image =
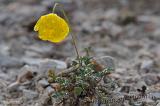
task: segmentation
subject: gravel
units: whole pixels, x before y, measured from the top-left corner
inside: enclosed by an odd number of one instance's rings
[[[147,87],[147,92],[152,93],[159,101],[160,63],[159,65],[160,57],[160,47],[159,43],[160,39],[159,33],[160,35],[159,0],[152,1],[152,2],[144,0],[133,0],[135,1],[127,0],[120,1],[114,0],[110,1],[104,0],[83,0],[79,1],[69,0],[63,0],[62,3],[70,19],[73,30],[77,36],[78,40],[77,44],[81,55],[85,55],[84,48],[88,47],[92,48],[89,54],[95,58],[100,58],[105,60],[103,61],[98,61],[106,67],[114,68],[114,72],[110,77],[119,83],[117,91],[120,91],[124,93],[131,92],[137,93],[137,89],[144,85]],[[46,78],[48,70],[53,70],[57,73],[67,68],[66,58],[75,58],[76,56],[74,49],[71,42],[71,38],[69,37],[63,42],[59,44],[53,44],[49,42],[38,40],[37,33],[33,32],[33,28],[38,18],[42,15],[52,11],[53,1],[51,0],[40,1],[34,0],[1,0],[0,3],[0,66],[0,106],[6,105],[7,104],[14,105],[15,101],[17,103],[25,102],[21,106],[49,106],[48,99],[48,95],[55,90],[49,86]],[[153,100],[149,99],[146,100],[146,106],[153,106],[154,104]],[[20,84],[15,84],[20,76],[25,81]],[[30,71],[33,75],[32,78],[27,79],[26,73]],[[139,106],[144,105],[141,103],[135,103],[131,106]],[[129,106],[129,102],[125,101],[123,106]],[[56,10],[58,14],[62,15],[60,11]]]

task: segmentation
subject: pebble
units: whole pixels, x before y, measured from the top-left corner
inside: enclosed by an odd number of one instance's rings
[[[6,80],[6,81],[10,79],[10,77],[5,73],[1,73],[0,75],[0,79]]]
[[[110,37],[116,38],[120,37],[118,36],[120,35],[124,32],[123,31],[122,27],[119,26],[111,22],[107,21],[106,21],[102,23],[102,28],[107,29],[105,30],[110,31],[108,33],[112,36]]]
[[[45,79],[43,79],[41,80],[37,83],[43,87],[47,86],[48,85],[49,85],[48,81]]]
[[[52,70],[56,72],[54,73],[58,73],[59,71],[63,71],[62,70],[67,68],[67,64],[65,62],[58,60],[50,59],[46,59],[42,61],[38,64],[38,69],[42,72],[40,73],[45,73],[49,70]]]
[[[24,82],[32,80],[36,75],[37,77],[38,72],[37,67],[26,65],[23,67],[22,67],[18,75],[17,80],[19,83],[24,83]]]
[[[152,60],[144,60],[141,64],[140,69],[144,70],[148,70],[152,68],[154,65],[154,61]]]
[[[0,47],[1,49],[0,54],[5,55],[9,55],[9,46],[2,43],[1,45],[0,43]]]
[[[153,85],[150,87],[151,91],[160,91],[160,83],[156,83],[158,84]]]
[[[66,69],[67,68],[67,64],[63,61],[58,60],[54,59],[49,59],[35,58],[23,58],[22,60],[27,64],[30,66],[37,66],[38,68],[39,69],[43,71],[50,70],[48,69],[59,70]]]
[[[104,18],[105,18],[112,21],[116,21],[118,19],[119,11],[116,9],[111,9],[107,10],[104,14]]]
[[[4,67],[8,68],[15,67],[22,67],[24,64],[21,60],[13,57],[2,55],[0,53],[0,67]]]
[[[160,100],[158,101],[156,106],[160,106]]]
[[[98,63],[102,65],[102,66],[106,68],[110,68],[114,70],[115,70],[115,59],[113,57],[109,56],[100,56],[102,57],[97,57],[95,58]]]
[[[4,98],[1,94],[0,97],[0,105],[2,100],[3,102]]]
[[[47,92],[43,92],[45,93],[39,95],[39,97],[38,101],[37,101],[39,105],[37,106],[47,106],[48,104],[49,99],[50,101],[50,97],[49,97]],[[54,105],[53,104],[53,106],[54,106]]]
[[[18,82],[13,82],[15,83],[11,83],[7,88],[8,92],[9,90],[10,92],[19,90],[20,83]]]
[[[147,99],[142,100],[142,103],[146,105],[144,106],[155,106],[156,104],[157,103],[153,100],[149,98],[145,98]]]
[[[49,85],[46,89],[46,90],[49,95],[54,92],[56,91],[50,86]]]
[[[157,74],[145,74],[147,75],[143,75],[142,78],[145,82],[146,84],[150,86],[151,85],[153,85],[159,83],[160,81]]]
[[[34,99],[34,98],[38,97],[38,93],[34,91],[30,90],[23,89],[23,94],[26,98],[30,100],[30,99]]]
[[[143,103],[139,101],[137,102],[133,102],[133,105],[131,106],[143,106]]]
[[[160,31],[158,27],[153,33],[153,35],[157,41],[160,41],[160,37],[159,34],[160,36]]]
[[[27,58],[29,59],[25,58],[28,59],[24,61],[26,62],[30,65],[26,65],[21,69],[21,73],[22,75],[26,73],[26,71],[31,71],[33,75],[34,78],[35,74],[34,76],[34,73],[38,75],[35,75],[38,76],[39,80],[40,79],[47,76],[49,70],[52,70],[56,73],[58,73],[64,69],[68,68],[67,67],[67,63],[59,60],[51,59],[33,59],[33,58],[31,59]]]
[[[153,98],[157,99],[155,100],[160,100],[160,92],[153,92],[155,93],[150,93],[151,97],[153,96]]]

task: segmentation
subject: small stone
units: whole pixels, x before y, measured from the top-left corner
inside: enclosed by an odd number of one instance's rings
[[[20,90],[19,89],[20,83],[16,81],[16,82],[10,84],[7,88],[7,90],[12,91]]]
[[[67,64],[65,62],[58,60],[50,59],[46,59],[42,61],[38,64],[39,70],[42,72],[40,73],[45,73],[49,70],[54,70],[55,72],[56,73],[57,73],[62,70],[67,68]]]
[[[0,105],[2,100],[3,102],[4,98],[1,94],[0,97]]]
[[[42,66],[47,68],[47,66],[50,66],[54,64],[56,67],[56,69],[65,69],[67,66],[65,62],[59,60],[51,59],[47,59],[43,61],[43,63],[42,61],[40,65],[42,67],[41,65],[44,65]]]
[[[38,72],[36,67],[31,66],[27,65],[26,65],[20,69],[20,72],[18,76],[16,81],[19,83],[24,83],[28,81],[31,81],[36,75],[37,77]]]
[[[159,81],[159,76],[156,74],[147,74],[143,76],[142,75],[142,79],[146,82],[145,83],[150,86],[151,85],[157,84],[160,80]]]
[[[5,44],[0,44],[0,48],[1,48],[0,54],[2,54],[2,55],[9,55],[9,46],[5,45]],[[1,21],[1,20],[0,20]],[[1,22],[0,23],[1,23]]]
[[[153,92],[155,93],[150,93],[151,97],[152,97],[157,100],[160,100],[160,92]]]
[[[49,85],[48,81],[44,79],[41,80],[37,83],[43,87],[47,86],[48,85]]]
[[[99,57],[95,58],[96,61],[105,68],[110,68],[114,70],[115,70],[115,61],[113,57],[109,56],[101,56],[103,57]]]
[[[37,69],[34,68],[34,70],[36,70],[40,73],[44,74],[45,73],[49,70],[52,70],[57,71],[62,70],[67,68],[67,64],[65,62],[58,60],[52,59],[48,59],[34,58],[23,58],[23,61],[28,64],[29,64],[30,67],[37,66]]]
[[[153,100],[149,98],[145,98],[147,99],[142,100],[143,105],[148,106],[155,106],[156,102]]]
[[[1,84],[1,79],[6,80],[6,81],[10,79],[10,78],[7,73],[1,73],[0,76],[0,82]]]
[[[156,83],[158,84],[153,85],[150,87],[151,91],[160,91],[160,83]]]
[[[143,106],[143,103],[139,101],[137,102],[133,102],[133,105],[131,106]]]
[[[144,70],[148,70],[152,68],[154,65],[154,61],[152,60],[146,60],[145,62],[144,60],[141,64],[140,69]]]
[[[160,106],[160,101],[158,101],[156,106]]]
[[[118,18],[119,13],[117,9],[109,9],[111,10],[107,10],[104,14],[104,18],[105,18],[112,21],[116,21]]]
[[[49,85],[46,89],[46,90],[49,95],[53,93],[54,92],[56,91],[50,86]]]
[[[102,28],[108,31],[108,32],[112,38],[119,38],[120,36],[123,32],[123,31],[122,27],[111,22],[106,22],[106,21],[102,23]]]
[[[42,93],[44,94],[40,94],[37,102],[39,105],[37,106],[47,106],[48,104],[49,99],[50,101],[50,97],[49,97],[47,92]],[[54,106],[54,105],[53,104],[53,106]]]
[[[122,76],[116,73],[112,73],[108,75],[108,76],[117,80],[119,80],[121,77]]]
[[[134,50],[138,50],[142,48],[143,47],[143,43],[140,41],[134,40],[130,40],[126,39],[128,40],[123,41],[124,45],[128,47],[129,49]]]
[[[160,41],[160,35],[159,37],[160,31],[159,29],[160,29],[160,28],[158,28],[153,32],[153,37],[158,41]]]
[[[40,64],[41,61],[42,63],[43,59],[39,58],[33,58],[25,57],[21,59],[23,60],[21,61],[23,61],[28,65],[36,65],[36,66]]]
[[[4,67],[8,68],[13,67],[20,67],[24,65],[24,63],[19,59],[13,57],[2,55],[0,53],[0,67]]]
[[[40,106],[39,103],[35,103],[35,106]]]
[[[111,36],[115,38],[118,38],[123,32],[123,31],[122,27],[114,25],[113,25],[110,31]]]
[[[33,99],[37,97],[38,97],[38,93],[34,91],[23,89],[23,95],[28,99]]]

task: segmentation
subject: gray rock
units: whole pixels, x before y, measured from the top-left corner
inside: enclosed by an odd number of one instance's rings
[[[113,57],[109,56],[103,56],[95,58],[97,62],[103,66],[105,68],[110,68],[114,70],[115,70],[115,61]]]
[[[23,60],[21,61],[24,61],[27,65],[31,66],[34,65],[38,66],[40,63],[41,62],[44,60],[40,58],[33,58],[25,57],[21,59]]]
[[[140,69],[144,70],[148,70],[152,68],[153,68],[154,65],[154,61],[152,60],[146,60],[142,62],[140,68]]]
[[[109,9],[111,10],[107,10],[104,14],[104,18],[105,18],[112,21],[116,21],[118,19],[119,11],[116,9]]]
[[[54,70],[55,72],[56,73],[57,73],[62,70],[67,68],[67,64],[65,62],[58,60],[50,59],[46,59],[42,61],[38,64],[39,70],[41,70],[43,72],[47,72],[49,70]]]
[[[102,23],[102,28],[107,29],[105,30],[110,31],[108,33],[112,36],[110,37],[117,38],[123,33],[123,31],[122,27],[120,27],[120,26],[113,23],[109,21],[106,21]]]
[[[150,93],[151,98],[155,99],[156,100],[160,100],[160,92],[153,92],[155,93]]]
[[[156,106],[160,106],[160,101],[158,101]]]
[[[47,92],[42,93],[44,94],[40,94],[39,98],[37,102],[39,105],[37,106],[47,106],[48,105],[48,101],[51,99],[53,99],[49,97]],[[54,106],[54,105],[53,104],[53,106]]]
[[[50,86],[49,85],[46,89],[46,91],[49,95],[50,94],[54,92],[56,91]]]
[[[20,83],[18,82],[13,82],[15,83],[11,83],[7,88],[8,92],[9,90],[10,92],[19,90]]]
[[[156,74],[145,74],[147,75],[143,75],[142,78],[145,82],[147,85],[151,85],[156,84],[160,81],[158,75]]]
[[[0,54],[0,67],[4,67],[8,68],[13,67],[22,67],[24,64],[21,60],[13,57],[5,56]]]
[[[34,91],[30,90],[23,89],[23,94],[26,98],[30,100],[38,97],[38,93]]]
[[[35,83],[34,82],[32,79],[36,77],[34,76],[36,76],[38,71],[36,70],[38,70],[37,67],[25,65],[25,66],[20,69],[19,72],[18,74],[17,72],[17,77],[16,81],[12,83],[9,85],[8,86],[8,90],[10,91],[19,90],[23,90],[24,88],[33,87],[30,85]]]
[[[156,104],[157,103],[153,100],[149,98],[142,100],[143,104],[146,106],[155,106]]]
[[[54,58],[54,60],[50,59],[45,59],[47,60],[44,60],[40,66],[42,65],[47,66],[54,64],[56,65],[56,69],[65,69],[67,67],[65,62],[59,60],[55,60]]]
[[[29,64],[29,66],[37,66],[38,67],[38,71],[46,72],[47,71],[51,69],[52,70],[56,70],[54,71],[59,70],[66,69],[67,68],[67,64],[65,62],[58,60],[52,59],[48,59],[34,58],[23,58],[22,60],[27,64]]]
[[[19,75],[18,73],[17,82],[16,80],[15,85],[13,82],[10,86],[9,84],[9,88],[10,88],[14,87],[13,88],[21,86],[24,82],[24,85],[27,81],[32,82],[33,82],[34,85],[34,81],[31,80],[34,79],[32,80],[36,79],[36,81],[40,80],[38,83],[42,86],[44,87],[44,86],[48,85],[48,82],[44,80],[41,80],[39,79],[46,78],[47,76],[47,74],[49,70],[52,70],[58,73],[60,71],[66,68],[67,66],[65,62],[57,60],[49,59],[44,59],[46,60],[39,59],[39,62],[38,60],[35,62],[31,64],[33,65],[25,65],[25,66],[21,68]],[[27,86],[29,85],[25,85],[23,86]],[[18,85],[17,83],[18,81]],[[33,60],[34,62],[34,59]]]
[[[26,66],[22,67],[18,75],[17,80],[19,83],[24,83],[28,81],[30,81],[35,77],[37,76],[38,72],[38,71],[37,67],[33,66],[25,65]]]
[[[143,106],[143,103],[140,101],[136,102],[133,102],[133,105],[131,106]]]
[[[159,27],[153,32],[153,36],[155,37],[155,40],[160,41],[160,35],[159,37],[160,33],[160,28]]]
[[[6,81],[10,79],[10,78],[7,73],[1,73],[0,75],[0,79],[6,80]]]
[[[2,43],[1,45],[0,43],[0,47],[1,49],[0,54],[5,55],[9,55],[9,46]]]
[[[0,97],[0,106],[1,106],[1,104],[4,99],[4,98],[1,94]]]
[[[45,79],[43,79],[39,81],[38,84],[43,87],[47,86],[48,85],[49,85],[48,81]]]

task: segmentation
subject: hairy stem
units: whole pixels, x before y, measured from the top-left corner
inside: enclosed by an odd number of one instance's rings
[[[70,30],[70,32],[72,32],[72,26],[71,28],[69,21],[69,20],[64,10],[63,5],[59,4],[60,3],[55,3],[54,7],[53,8],[53,14],[57,6],[60,6],[61,7],[61,11],[63,14],[69,26]],[[77,56],[77,57],[79,61],[79,56],[80,58],[77,46],[76,39],[74,35],[72,35],[72,33],[71,34],[71,35],[73,43]]]

